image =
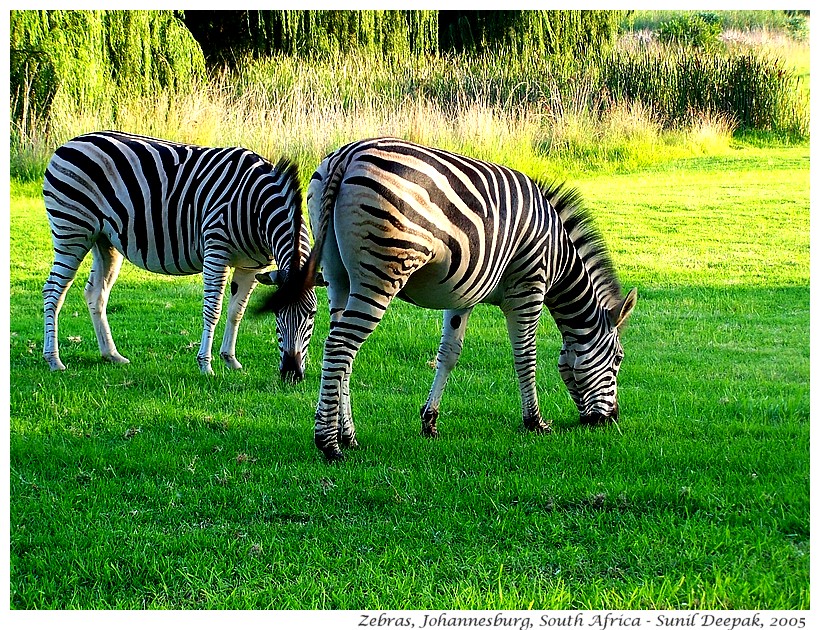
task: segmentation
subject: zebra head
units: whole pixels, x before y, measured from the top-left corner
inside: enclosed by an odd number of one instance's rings
[[[298,382],[304,378],[308,347],[314,328],[314,320],[317,310],[317,298],[315,290],[311,286],[305,288],[297,299],[277,304],[275,308],[269,309],[275,311],[277,335],[280,352],[280,375],[284,381]],[[278,269],[270,272],[257,274],[257,278],[262,284],[278,286],[278,292],[290,289],[288,269]]]
[[[559,356],[558,369],[580,414],[580,423],[594,425],[617,421],[619,412],[617,398],[617,377],[624,354],[619,335],[620,328],[632,311],[636,303],[637,291],[633,288],[626,297],[612,309],[605,309],[601,311],[600,321],[592,336],[585,336],[582,340],[570,335],[564,336],[564,343]]]

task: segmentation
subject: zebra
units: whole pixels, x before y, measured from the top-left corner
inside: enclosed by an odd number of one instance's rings
[[[58,314],[83,258],[91,251],[94,259],[84,292],[102,358],[121,365],[130,361],[117,351],[106,315],[107,300],[125,258],[145,270],[168,275],[204,274],[203,329],[197,360],[202,374],[213,374],[211,353],[215,327],[220,317],[230,267],[235,268],[231,277],[228,315],[220,355],[229,368],[242,369],[235,355],[236,334],[250,295],[258,281],[285,286],[292,270],[300,269],[310,250],[309,234],[302,218],[302,193],[296,164],[284,158],[275,165],[257,154],[239,147],[210,148],[114,131],[101,131],[78,136],[56,149],[45,171],[43,193],[53,241],[54,261],[43,289],[45,334],[43,355],[53,371],[65,369],[58,350]],[[317,303],[315,291],[308,291],[277,315],[277,334],[280,352],[280,374],[284,380],[300,380],[304,374],[307,348],[313,329]],[[259,274],[275,264],[280,268]]]
[[[552,429],[540,414],[535,384],[537,326],[544,305],[550,312],[564,340],[557,367],[585,425],[618,421],[616,379],[624,353],[618,332],[637,302],[636,288],[623,297],[610,257],[576,189],[534,180],[510,168],[393,138],[376,138],[349,143],[327,156],[312,176],[306,199],[315,241],[305,268],[322,267],[328,293],[331,326],[324,346],[320,396],[315,415],[314,443],[330,461],[345,458],[339,446],[358,446],[350,406],[349,378],[355,354],[377,325],[395,296],[420,307],[443,310],[443,323],[434,379],[427,400],[421,409],[422,435],[436,437],[440,401],[448,378],[459,357],[470,312],[479,303],[497,304],[505,316],[521,395],[523,423],[527,430],[545,433]],[[284,291],[268,297],[264,306],[275,311],[290,299]]]

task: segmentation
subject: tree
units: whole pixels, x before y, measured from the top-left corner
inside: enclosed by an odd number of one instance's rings
[[[503,49],[514,53],[574,57],[579,57],[607,49],[615,39],[624,11],[556,11],[538,10],[534,11],[441,11],[439,17],[439,50],[453,50],[463,52],[483,52]]]
[[[233,66],[245,56],[267,56],[279,52],[290,55],[324,55],[346,53],[356,49],[386,56],[432,53],[437,50],[438,11],[376,10],[335,11],[329,10],[262,10],[246,11],[185,11],[185,23],[202,46],[210,64]]]
[[[205,76],[205,63],[202,51],[175,11],[65,11],[10,11],[10,93],[13,119],[26,125],[31,119],[46,118],[55,101],[63,98],[71,100],[82,107],[95,108],[111,103],[111,95],[119,90],[142,93],[161,88],[176,88]]]

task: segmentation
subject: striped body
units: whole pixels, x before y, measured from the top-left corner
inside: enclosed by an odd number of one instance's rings
[[[295,166],[283,160],[275,166],[253,152],[238,147],[209,148],[116,132],[99,132],[80,136],[57,148],[46,170],[43,191],[54,247],[54,263],[44,288],[45,341],[43,354],[53,369],[65,369],[58,352],[57,323],[59,310],[81,262],[90,250],[94,259],[85,294],[102,356],[116,363],[129,362],[116,349],[105,314],[109,294],[124,258],[144,269],[166,275],[204,274],[203,335],[197,358],[202,372],[211,373],[211,347],[230,268],[234,268],[228,319],[220,354],[230,368],[242,368],[235,356],[236,333],[259,272],[278,262],[281,276],[292,266],[301,266],[310,248],[307,230],[301,221],[301,193]],[[301,378],[315,311],[315,292],[276,316],[283,376]]]
[[[325,345],[321,389],[315,420],[315,442],[329,459],[342,458],[341,446],[357,444],[350,410],[349,375],[357,351],[379,322],[391,300],[397,296],[421,307],[444,310],[443,327],[433,386],[421,413],[423,434],[436,435],[439,404],[448,377],[459,356],[469,313],[478,302],[498,305],[506,318],[521,395],[524,426],[533,431],[549,431],[550,425],[541,418],[535,386],[536,332],[541,311],[546,303],[563,335],[564,345],[558,365],[584,422],[596,422],[617,417],[615,379],[622,354],[617,328],[635,305],[634,291],[624,300],[601,241],[592,229],[575,191],[547,187],[514,170],[396,139],[382,138],[351,143],[328,156],[314,173],[308,191],[308,208],[316,240],[311,255],[322,266],[330,303],[331,325]]]

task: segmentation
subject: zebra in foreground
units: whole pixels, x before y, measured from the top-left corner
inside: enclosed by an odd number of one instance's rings
[[[389,137],[350,143],[326,157],[313,175],[308,191],[308,206],[315,242],[303,278],[312,279],[312,268],[321,265],[328,289],[331,323],[325,346],[319,402],[315,417],[315,443],[329,460],[344,458],[339,446],[357,446],[349,399],[349,378],[355,354],[380,321],[394,296],[425,308],[444,310],[442,334],[431,392],[421,411],[423,435],[435,436],[440,401],[448,376],[458,360],[470,311],[480,302],[499,305],[506,318],[521,395],[524,427],[537,432],[551,431],[539,412],[535,383],[537,325],[544,304],[550,311],[564,339],[557,366],[584,423],[595,424],[617,420],[616,378],[623,355],[618,330],[636,304],[636,289],[624,297],[603,244],[575,190],[538,183],[508,168]],[[292,297],[283,292],[270,296],[265,304],[272,310],[282,309]]]
[[[124,257],[141,268],[161,274],[176,275],[204,274],[203,336],[197,358],[201,372],[211,374],[211,350],[215,326],[219,319],[230,267],[234,268],[226,329],[219,353],[229,368],[242,368],[235,356],[236,333],[259,272],[278,262],[279,269],[259,277],[268,283],[283,284],[291,269],[301,269],[311,247],[301,213],[302,197],[296,165],[284,159],[275,165],[253,152],[238,147],[210,148],[111,131],[80,135],[57,149],[46,168],[43,191],[53,241],[54,261],[43,290],[45,330],[44,355],[52,370],[65,370],[58,351],[58,315],[67,292],[84,257],[91,249],[94,261],[84,292],[102,357],[114,363],[130,363],[115,347],[106,315],[107,302]],[[277,314],[277,333],[281,356],[280,371],[283,379],[301,380],[316,309],[316,292],[309,290]]]

